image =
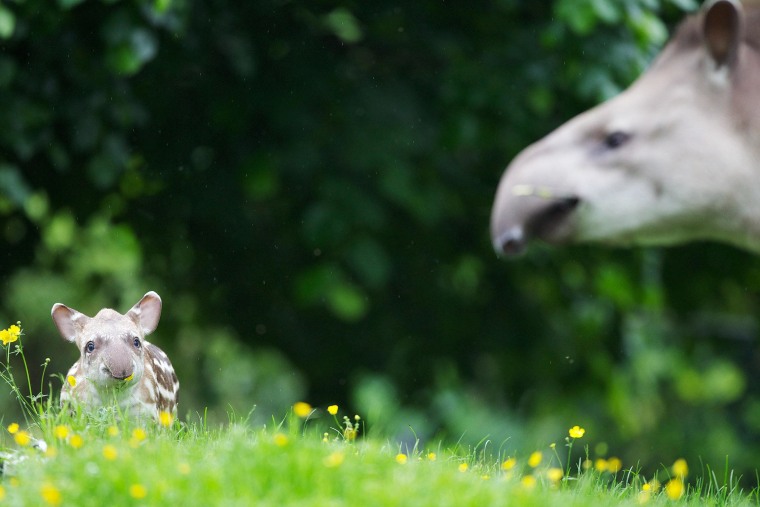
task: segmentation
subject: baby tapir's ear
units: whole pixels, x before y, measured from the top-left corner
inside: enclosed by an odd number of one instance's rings
[[[78,335],[90,319],[90,318],[80,312],[60,303],[57,303],[52,306],[51,315],[53,320],[60,333],[64,339],[70,342],[75,342]]]
[[[162,304],[161,298],[157,293],[150,291],[144,295],[142,299],[130,309],[126,315],[141,327],[145,335],[152,333],[156,328],[160,319]]]

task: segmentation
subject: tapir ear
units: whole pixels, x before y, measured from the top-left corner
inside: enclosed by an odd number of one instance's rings
[[[150,291],[144,295],[142,299],[130,309],[127,315],[134,321],[140,325],[145,335],[152,333],[156,328],[159,322],[162,308],[162,302],[160,297],[157,293]]]
[[[706,47],[717,67],[721,67],[725,65],[732,66],[737,59],[741,38],[743,16],[741,6],[737,0],[715,0],[707,3],[704,17],[703,32]]]
[[[57,328],[64,339],[70,342],[75,342],[78,335],[90,319],[90,318],[78,311],[68,307],[60,303],[57,303],[52,306],[51,315],[53,320]]]

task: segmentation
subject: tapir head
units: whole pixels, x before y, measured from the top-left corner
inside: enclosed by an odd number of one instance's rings
[[[721,240],[760,252],[760,52],[760,7],[743,10],[737,1],[721,0],[709,2],[700,13],[686,20],[649,70],[622,94],[575,118],[520,153],[508,167],[498,187],[491,217],[491,236],[496,252],[509,254],[520,253],[531,239],[560,243],[599,241],[612,244],[671,244],[700,239]]]
[[[59,303],[52,307],[52,317],[59,331],[65,340],[76,344],[80,351],[79,372],[98,389],[136,385],[142,377],[144,370],[144,337],[156,329],[161,313],[161,298],[154,292],[149,292],[124,315],[110,309],[103,309],[94,317],[89,317],[78,311]]]

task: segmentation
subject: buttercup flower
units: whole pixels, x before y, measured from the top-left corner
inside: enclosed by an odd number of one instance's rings
[[[11,423],[7,428],[8,432],[11,434],[16,434],[19,430],[19,424],[17,423]]]
[[[332,415],[336,415],[338,411],[338,405],[329,405],[327,409],[328,413]]]
[[[466,463],[462,463],[458,466],[458,470],[463,473],[467,471],[469,469],[469,465]]]
[[[334,468],[340,466],[343,462],[345,458],[344,452],[336,451],[324,458],[323,463],[326,467],[330,468]]]
[[[141,484],[132,484],[129,489],[130,496],[136,499],[144,499],[147,495],[147,489]]]
[[[537,467],[541,462],[542,460],[542,453],[539,451],[534,451],[530,456],[528,460],[528,465],[533,468]]]
[[[103,455],[107,460],[112,461],[116,460],[118,456],[118,452],[117,449],[112,445],[108,444],[103,447]]]
[[[67,438],[69,434],[69,430],[68,426],[62,425],[56,425],[53,431],[54,435],[57,439],[62,440]]]
[[[305,402],[298,402],[293,405],[293,409],[296,416],[300,418],[304,418],[308,417],[311,413],[312,409],[311,405]]]
[[[672,471],[675,476],[682,479],[688,475],[688,466],[687,461],[681,458],[681,459],[676,460],[672,467]]]
[[[665,491],[668,497],[673,500],[678,500],[683,496],[685,488],[683,482],[679,479],[674,479],[669,481],[665,487]]]
[[[437,457],[436,453],[432,452],[428,452],[427,457],[428,461],[436,461]]]
[[[408,458],[406,454],[400,453],[396,455],[395,459],[397,463],[402,464],[402,465],[407,463]]]
[[[84,442],[83,438],[79,435],[77,434],[73,434],[69,440],[69,445],[75,449],[79,449],[83,446]]]
[[[161,411],[159,414],[158,421],[161,426],[168,427],[172,424],[174,420],[174,416],[170,413],[165,411]]]
[[[43,499],[47,504],[52,505],[58,505],[61,503],[62,499],[60,491],[53,485],[49,483],[46,483],[42,485],[40,492]]]
[[[71,375],[68,375],[66,380],[67,380],[68,383],[72,388],[76,386],[77,382],[75,377]]]
[[[0,339],[4,346],[17,341],[20,335],[21,331],[20,327],[17,325],[12,325],[8,328],[0,331]]]
[[[288,444],[289,439],[288,438],[285,434],[278,432],[273,437],[273,441],[277,447],[283,447]]]
[[[510,470],[515,467],[515,466],[517,462],[516,458],[512,457],[509,458],[503,462],[501,468],[506,471]]]
[[[32,439],[31,440],[31,435],[27,432],[22,430],[15,433],[14,438],[15,442],[20,446],[26,446],[30,444]]]
[[[536,482],[537,482],[535,477],[531,475],[526,475],[528,476],[524,476],[521,480],[521,484],[523,488],[528,489],[532,489],[536,486]]]
[[[564,474],[563,469],[554,467],[556,468],[550,468],[546,473],[549,480],[553,483],[557,483],[563,478]]]
[[[622,463],[620,459],[616,457],[612,457],[607,460],[607,468],[610,473],[616,473],[622,469]]]
[[[574,439],[581,438],[583,437],[585,433],[585,429],[577,425],[575,425],[575,426],[569,429],[569,436]]]

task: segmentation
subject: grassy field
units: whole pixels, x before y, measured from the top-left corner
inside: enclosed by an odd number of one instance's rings
[[[217,429],[208,429],[201,422],[135,425],[117,421],[112,413],[73,417],[51,408],[32,428],[8,424],[3,432],[5,467],[0,488],[0,502],[4,505],[60,505],[91,506],[114,505],[306,505],[313,506],[368,505],[523,505],[527,506],[662,505],[758,505],[758,491],[745,492],[704,480],[684,484],[675,474],[686,473],[683,462],[662,472],[658,482],[606,462],[607,471],[600,471],[598,465],[565,472],[552,448],[525,457],[489,456],[481,449],[401,449],[398,444],[373,438],[363,438],[341,424],[331,424],[325,435],[322,430],[330,416],[322,409],[322,421],[313,421],[293,415],[266,428],[252,428],[242,420]],[[567,442],[579,445],[580,441],[567,437]]]
[[[585,506],[634,505],[759,505],[760,491],[741,491],[730,475],[692,478],[683,459],[647,478],[613,458],[583,461],[585,431],[575,425],[555,443],[524,456],[507,456],[485,439],[477,448],[414,445],[411,449],[377,436],[366,436],[364,421],[358,416],[341,414],[337,406],[315,409],[305,403],[295,403],[289,415],[264,427],[252,427],[245,418],[230,417],[230,424],[210,429],[202,416],[181,423],[166,413],[157,421],[131,421],[106,408],[92,414],[62,410],[50,400],[30,400],[22,396],[9,365],[12,353],[24,363],[19,328],[0,332],[6,351],[5,364],[0,363],[0,378],[17,396],[26,421],[4,421],[0,436],[0,505],[36,506],[171,505],[275,506],[288,505],[320,506],[451,505]],[[33,386],[27,375],[22,383],[31,391]],[[570,453],[577,464],[568,467]]]

